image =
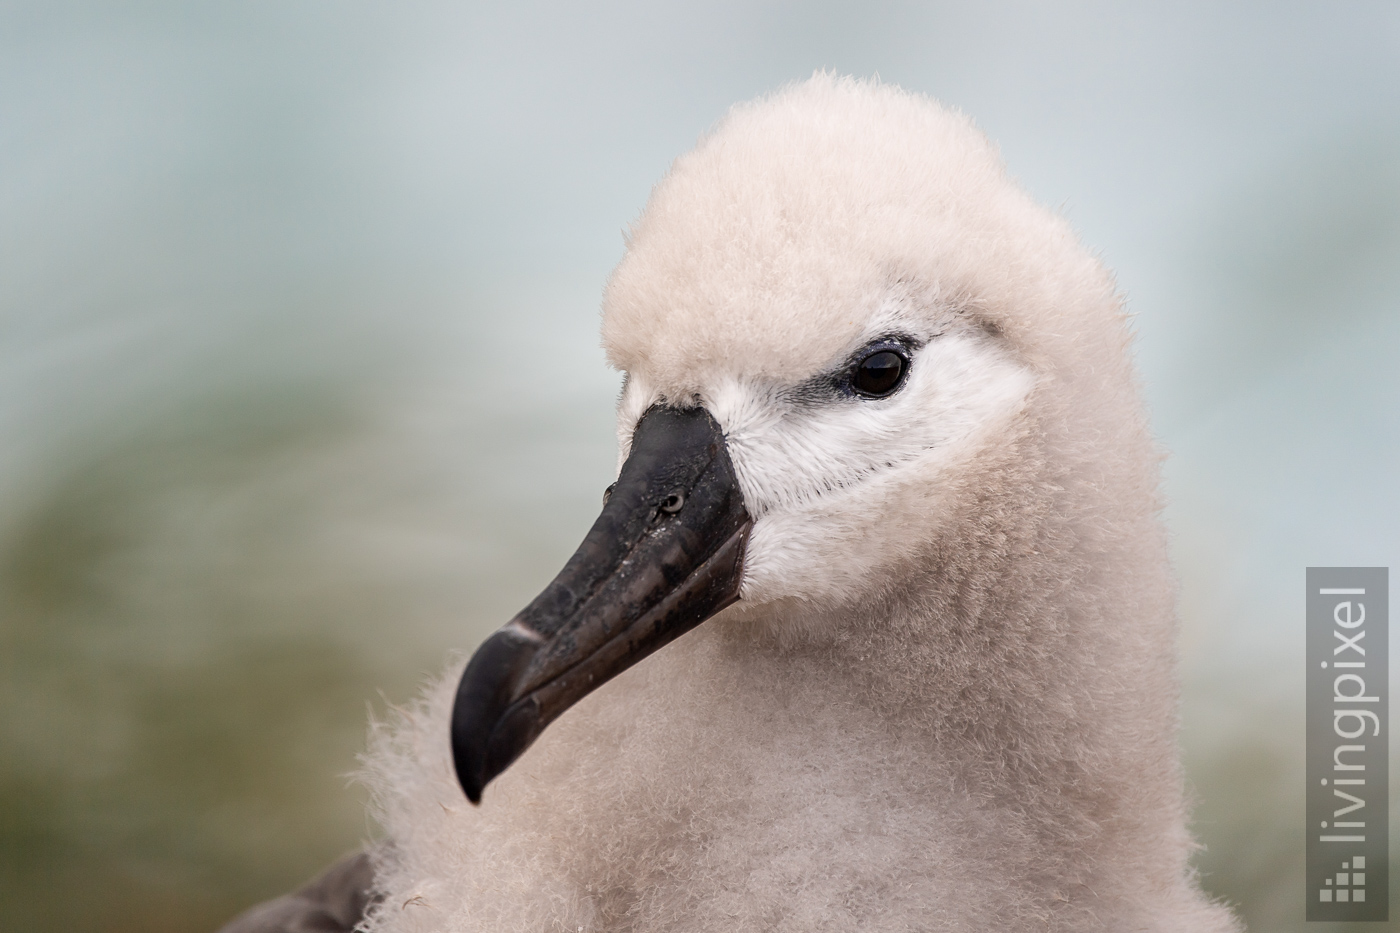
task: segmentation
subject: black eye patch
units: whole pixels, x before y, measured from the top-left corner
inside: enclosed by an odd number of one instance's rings
[[[785,390],[784,394],[789,401],[800,406],[821,406],[829,404],[835,399],[882,399],[896,394],[907,380],[914,354],[924,345],[924,341],[901,334],[891,334],[873,340],[850,355],[840,367]]]

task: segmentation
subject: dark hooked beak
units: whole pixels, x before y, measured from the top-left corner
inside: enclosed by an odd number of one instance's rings
[[[719,425],[705,409],[655,406],[644,415],[634,432],[631,451],[597,521],[559,575],[532,603],[482,644],[466,668],[456,696],[451,732],[455,769],[468,799],[478,804],[484,786],[511,765],[553,720],[598,686],[680,636],[738,599],[745,546],[751,525]]]

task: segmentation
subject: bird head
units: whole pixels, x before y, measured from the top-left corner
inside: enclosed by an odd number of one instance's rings
[[[1025,447],[1046,431],[1046,411],[1031,415],[1046,384],[1074,382],[1087,317],[1118,315],[1112,283],[1059,219],[1036,206],[1007,178],[995,150],[967,119],[927,99],[886,86],[822,75],[737,108],[657,185],[606,288],[601,331],[610,362],[626,374],[619,406],[619,473],[595,525],[555,581],[472,657],[459,687],[451,730],[457,773],[471,801],[567,708],[598,685],[733,604],[740,619],[810,626],[814,638],[888,592],[969,515],[989,476],[1026,459]]]

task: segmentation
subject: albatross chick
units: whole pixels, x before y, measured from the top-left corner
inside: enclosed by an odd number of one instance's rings
[[[375,728],[365,766],[377,816],[393,843],[376,856],[377,901],[365,921],[371,933],[598,931],[1155,931],[1225,933],[1237,924],[1202,894],[1193,875],[1177,745],[1174,591],[1160,511],[1158,460],[1129,356],[1129,327],[1111,277],[1058,216],[1034,204],[1006,174],[996,150],[964,115],[890,86],[820,75],[733,111],[657,185],[606,288],[601,332],[609,361],[626,375],[618,410],[619,474],[596,525],[555,582],[462,666],[455,666],[414,706]]]

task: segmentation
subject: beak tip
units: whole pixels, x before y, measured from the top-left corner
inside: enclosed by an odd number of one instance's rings
[[[489,638],[475,654],[463,674],[452,712],[451,745],[454,770],[463,792],[472,804],[479,805],[485,785],[501,772],[514,756],[500,764],[499,736],[503,720],[511,720],[510,712],[523,706],[530,710],[535,708],[534,703],[512,703],[511,698],[516,688],[515,680],[534,656],[535,645],[522,641],[513,633],[501,631]]]
[[[463,756],[458,754],[454,756],[454,770],[459,784],[468,800],[475,805],[480,803],[482,791],[486,782],[475,777],[480,768],[473,768],[469,762],[463,761]]]
[[[478,757],[473,760],[471,756],[467,756],[468,760],[457,759],[454,763],[457,780],[464,794],[470,803],[479,806],[483,796],[485,787],[509,765],[510,761],[501,766],[494,767],[487,761]]]
[[[527,697],[494,716],[474,715],[471,705],[459,705],[453,731],[453,764],[459,784],[470,803],[479,804],[486,785],[506,770],[531,744],[543,728],[536,698]]]

